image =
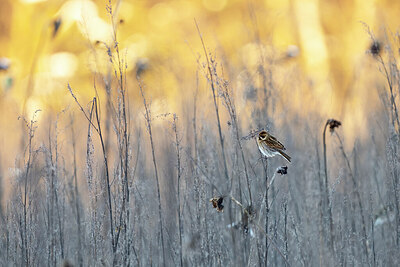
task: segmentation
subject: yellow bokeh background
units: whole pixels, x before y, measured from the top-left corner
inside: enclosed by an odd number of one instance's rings
[[[290,110],[304,118],[315,113],[325,118],[336,117],[346,125],[344,132],[351,141],[368,127],[367,115],[379,106],[377,87],[386,85],[372,56],[366,53],[372,42],[363,23],[369,26],[379,40],[385,41],[385,30],[390,36],[398,27],[399,21],[397,11],[400,6],[399,1],[359,0],[319,1],[315,0],[247,1],[236,0],[160,1],[115,0],[111,2],[115,15],[114,24],[106,8],[108,1],[70,0],[1,0],[0,5],[0,57],[10,59],[9,69],[0,72],[1,146],[10,148],[18,145],[18,135],[13,133],[22,131],[16,120],[19,115],[30,118],[35,110],[40,109],[48,113],[56,113],[73,103],[66,86],[69,82],[85,104],[94,96],[93,81],[94,73],[107,74],[110,70],[105,44],[112,47],[113,23],[116,29],[118,42],[127,67],[128,88],[136,86],[135,70],[139,64],[144,62],[148,68],[143,78],[152,98],[156,114],[169,111],[183,112],[181,103],[195,93],[197,61],[201,54],[200,64],[204,63],[204,55],[195,23],[196,18],[207,48],[225,68],[225,76],[235,88],[241,89],[246,78],[243,71],[254,72],[261,63],[273,72],[279,94],[280,107],[290,106]],[[238,97],[237,104],[244,118],[249,116],[245,102]],[[61,24],[55,33],[55,23]],[[135,99],[137,92],[130,95]]]

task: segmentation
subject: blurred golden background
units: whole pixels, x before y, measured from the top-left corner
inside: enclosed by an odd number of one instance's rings
[[[396,12],[400,6],[398,1],[347,0],[331,1],[303,0],[262,1],[248,0],[154,1],[136,0],[112,1],[116,17],[113,22],[106,9],[108,1],[62,0],[1,0],[0,5],[0,56],[3,68],[0,72],[0,114],[1,136],[2,158],[2,165],[10,166],[20,151],[21,126],[17,119],[21,115],[29,120],[35,110],[42,109],[40,116],[57,113],[74,103],[67,89],[67,83],[71,85],[85,104],[94,96],[94,73],[107,74],[110,70],[106,48],[103,43],[112,46],[113,23],[117,30],[117,38],[127,65],[128,89],[136,84],[135,74],[144,69],[143,78],[153,101],[154,113],[172,112],[185,112],[183,103],[193,98],[196,85],[196,71],[204,61],[200,56],[204,56],[194,19],[198,22],[207,47],[220,61],[226,76],[237,94],[237,106],[243,117],[252,116],[247,110],[249,103],[242,100],[240,92],[246,91],[246,79],[257,79],[257,67],[261,64],[271,66],[275,88],[280,94],[278,110],[285,111],[284,116],[297,116],[306,120],[310,114],[341,119],[345,126],[344,132],[350,143],[368,127],[367,114],[379,104],[377,88],[385,85],[375,60],[367,52],[372,42],[363,23],[369,26],[379,40],[385,41],[385,34],[392,35],[390,29],[396,29],[399,21]],[[207,90],[203,76],[200,72],[200,90]],[[253,125],[249,123],[244,126],[244,132]],[[134,102],[138,93],[133,92],[131,96]]]

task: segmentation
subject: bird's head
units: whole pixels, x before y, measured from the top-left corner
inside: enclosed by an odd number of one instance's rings
[[[265,131],[265,130],[261,130],[263,131],[259,132],[258,136],[258,140],[263,141],[267,139],[269,135],[268,132]]]

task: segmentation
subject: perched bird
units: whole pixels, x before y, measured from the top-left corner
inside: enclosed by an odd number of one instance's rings
[[[291,157],[282,151],[287,149],[273,136],[271,135],[266,131],[264,130],[260,132],[259,133],[257,139],[258,148],[265,157],[272,157],[276,155],[280,155],[284,157],[288,162],[291,162]]]

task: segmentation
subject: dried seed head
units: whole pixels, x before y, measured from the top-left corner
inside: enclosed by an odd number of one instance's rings
[[[146,58],[139,58],[136,62],[136,76],[138,77],[147,70],[149,69],[149,60]]]
[[[53,20],[52,25],[53,29],[52,36],[54,39],[55,37],[56,36],[58,32],[62,22],[61,18],[57,18]]]
[[[282,166],[278,168],[277,173],[282,175],[286,175],[287,173],[288,167],[286,166]]]
[[[224,197],[220,196],[221,197],[214,197],[210,199],[211,204],[212,203],[214,209],[215,207],[218,212],[223,212],[223,210],[224,206],[222,205]]]
[[[333,133],[336,127],[337,129],[340,125],[341,127],[341,122],[334,119],[329,119],[327,122],[328,126],[329,124],[330,132]]]
[[[376,41],[373,41],[371,45],[370,46],[370,50],[369,48],[370,53],[374,56],[378,56],[380,53],[382,48],[380,42]]]

